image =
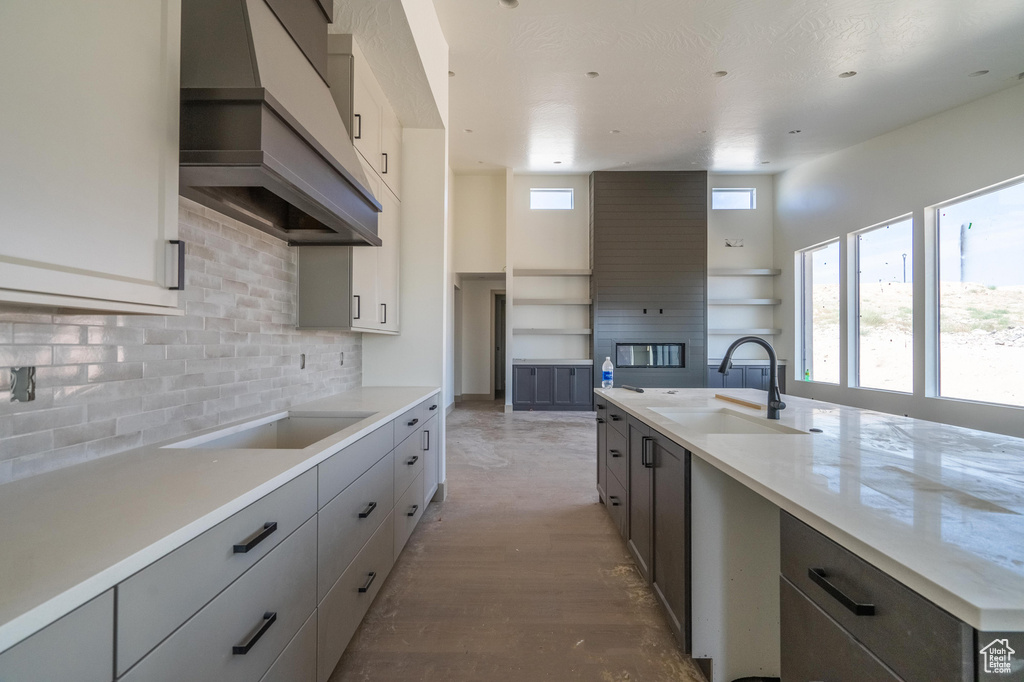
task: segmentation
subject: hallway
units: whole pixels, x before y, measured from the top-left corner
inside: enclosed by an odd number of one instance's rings
[[[498,403],[466,402],[457,407],[448,418],[447,451],[448,501],[431,504],[330,681],[410,682],[416,680],[491,682],[549,680],[699,682],[702,678],[677,648],[651,591],[640,578],[595,489],[595,430],[593,413],[503,413]]]

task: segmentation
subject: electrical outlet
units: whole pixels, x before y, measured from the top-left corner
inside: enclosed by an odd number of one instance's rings
[[[11,402],[29,402],[35,400],[35,393],[36,383],[35,379],[36,367],[12,367],[10,380],[11,388]]]

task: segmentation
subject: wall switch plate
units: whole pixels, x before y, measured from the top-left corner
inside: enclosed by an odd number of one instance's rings
[[[11,367],[11,402],[27,402],[35,400],[35,392],[36,384],[35,379],[36,367]]]

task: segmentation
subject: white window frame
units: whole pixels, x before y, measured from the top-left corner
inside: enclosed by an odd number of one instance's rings
[[[573,188],[558,188],[536,187],[530,187],[530,210],[575,210],[575,200]],[[535,194],[561,194],[568,193],[569,203],[569,207],[534,207],[533,200]]]
[[[717,187],[711,189],[711,210],[756,210],[756,188],[741,188]],[[716,195],[726,195],[729,194],[746,194],[749,198],[749,205],[744,207],[715,207],[715,201]]]
[[[839,247],[840,321],[840,344],[842,344],[843,322],[842,314],[843,310],[842,296],[843,292],[843,269],[841,265],[845,250],[842,237],[836,237],[795,252],[796,270],[798,274],[796,285],[797,291],[796,328],[800,331],[795,335],[798,344],[799,370],[798,381],[804,381],[807,369],[812,369],[811,383],[832,386],[843,385],[842,351],[840,348],[840,376],[837,382],[822,381],[814,378],[813,369],[809,364],[813,355],[813,311],[811,311],[810,324],[808,324],[807,315],[812,297],[812,277],[807,277],[813,254],[835,244]]]

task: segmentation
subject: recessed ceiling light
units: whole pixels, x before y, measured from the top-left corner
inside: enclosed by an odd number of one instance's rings
[[[854,76],[857,75],[857,71],[845,71],[847,72],[843,72],[838,75],[839,78],[849,78]]]
[[[981,76],[985,75],[989,73],[989,70],[981,70],[968,74],[969,77],[974,77]]]
[[[448,71],[448,75],[449,77],[453,77],[455,76],[455,72],[450,70]]]
[[[761,161],[761,164],[764,165],[770,164],[770,161]]]
[[[789,130],[789,134],[798,134],[802,132],[800,129]]]
[[[596,78],[600,75],[598,72],[594,71],[590,71],[585,74],[588,78]]]
[[[471,133],[474,131],[471,129],[467,128],[463,130],[465,131],[463,132],[467,133]]]
[[[485,163],[481,160],[482,161],[478,161],[478,164],[481,164]]]
[[[498,0],[500,6],[504,7],[508,9],[512,9],[518,7],[519,4],[518,0]]]
[[[720,70],[713,73],[713,76],[719,78],[724,77],[728,75],[728,71]]]
[[[699,130],[700,134],[707,134],[708,131],[706,130]]]
[[[563,162],[559,161],[555,161],[552,163],[556,164],[560,164]]]
[[[622,132],[618,129],[614,129],[610,130],[611,135],[612,134],[618,134]]]

